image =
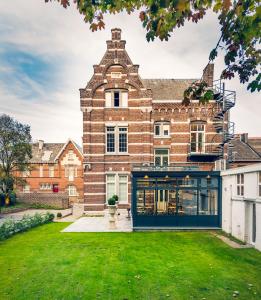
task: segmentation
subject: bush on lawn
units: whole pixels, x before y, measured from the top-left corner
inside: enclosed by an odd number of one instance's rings
[[[39,214],[37,213],[33,216],[31,216],[25,215],[21,220],[17,221],[10,219],[6,220],[1,226],[0,224],[0,240],[4,240],[17,233],[22,232],[34,227],[51,222],[54,218],[54,215],[48,212],[45,214]]]

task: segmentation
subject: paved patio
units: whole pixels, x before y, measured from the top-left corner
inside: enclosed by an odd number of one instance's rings
[[[132,230],[132,222],[130,218],[127,218],[127,213],[126,209],[124,210],[119,210],[120,214],[116,218],[116,229],[109,229],[109,217],[107,209],[104,216],[93,216],[82,217],[77,220],[72,224],[65,228],[62,232],[131,232]]]

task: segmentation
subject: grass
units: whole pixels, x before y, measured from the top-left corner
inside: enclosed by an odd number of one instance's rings
[[[0,299],[42,299],[95,299],[118,300],[146,299],[150,300],[165,299],[204,299],[219,300],[232,299],[234,290],[239,292],[238,299],[261,299],[261,253],[254,249],[233,249],[228,246],[208,232],[158,232],[116,233],[60,233],[62,229],[69,224],[63,223],[51,223],[17,235],[5,241],[0,243]]]

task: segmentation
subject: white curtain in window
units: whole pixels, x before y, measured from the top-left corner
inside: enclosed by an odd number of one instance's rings
[[[121,94],[122,98],[122,107],[128,107],[128,93],[126,92],[122,92],[122,96]]]
[[[111,91],[107,92],[105,94],[105,106],[107,107],[111,107],[112,96]]]
[[[127,195],[128,190],[128,179],[127,175],[119,175],[119,202],[127,202],[128,198],[127,200],[128,194]]]
[[[107,178],[106,182],[107,180],[106,188],[107,200],[113,196],[115,193],[116,195],[116,181],[115,183],[116,176],[114,175],[107,175]]]

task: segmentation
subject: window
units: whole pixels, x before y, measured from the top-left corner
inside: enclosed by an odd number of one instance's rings
[[[237,174],[237,195],[240,196],[244,196],[244,174]]]
[[[29,170],[25,170],[23,171],[22,172],[22,177],[29,177],[30,175],[30,171]]]
[[[43,167],[42,164],[39,168],[39,177],[43,177]]]
[[[30,191],[30,185],[26,184],[27,185],[23,186],[23,192],[25,193],[29,193]]]
[[[114,91],[113,94],[113,101],[114,105],[112,106],[116,107],[119,107],[120,105],[120,93],[118,91]]]
[[[154,161],[156,166],[168,166],[169,164],[169,150],[167,149],[155,149],[155,153],[154,157],[155,159]]]
[[[116,175],[112,174],[106,176],[106,190],[107,200],[113,196],[115,193],[116,195]]]
[[[127,143],[128,145],[127,136],[127,127],[106,127],[106,140],[107,138],[106,149],[107,153],[112,153],[116,154],[123,153],[127,153],[128,151]]]
[[[126,175],[119,175],[119,190],[118,194],[119,198],[119,202],[128,202],[128,176]]]
[[[259,172],[258,173],[258,196],[261,197],[261,171]]]
[[[128,202],[128,175],[122,174],[109,174],[107,175],[106,176],[106,194],[107,200],[116,194],[119,198],[119,202],[121,203]]]
[[[74,155],[72,154],[74,154],[73,150],[69,150],[68,155],[68,160],[71,161],[74,159]]]
[[[77,196],[77,191],[75,186],[73,185],[69,185],[68,188],[68,192],[69,196]]]
[[[49,166],[49,177],[54,177],[54,166]]]
[[[126,154],[127,150],[127,128],[125,127],[120,127],[119,130],[119,152],[125,152]]]
[[[41,183],[40,186],[40,190],[51,190],[52,189],[52,185],[49,183]]]
[[[107,148],[106,146],[107,152],[115,152],[115,128],[113,127],[107,127]]]
[[[203,152],[204,154],[205,132],[205,125],[203,124],[191,124],[191,136],[190,140],[191,144],[191,152],[201,153]]]
[[[111,90],[105,92],[105,106],[108,108],[126,108],[128,105],[128,92],[123,90]]]
[[[156,122],[154,126],[154,135],[157,137],[169,137],[170,133],[170,127],[169,122]]]

